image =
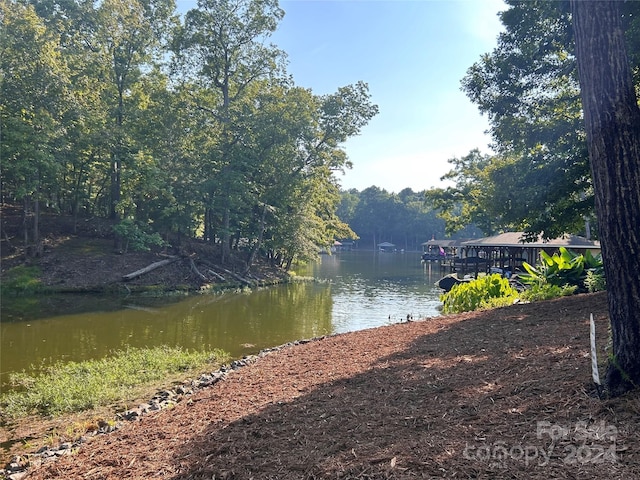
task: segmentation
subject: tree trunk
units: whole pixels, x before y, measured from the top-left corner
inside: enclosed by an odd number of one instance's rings
[[[222,241],[222,249],[221,264],[225,266],[230,257],[230,242],[231,238],[230,233],[230,208],[227,204],[224,209],[223,218],[222,233],[221,237]]]
[[[257,253],[262,246],[264,235],[265,226],[266,220],[266,215],[268,210],[268,206],[265,202],[263,209],[260,221],[259,231],[258,238],[256,242],[253,246],[247,261],[247,265],[245,270],[243,274],[247,276],[255,260]]]
[[[172,257],[167,259],[155,262],[143,268],[129,274],[123,275],[122,280],[125,281],[129,281],[166,265],[168,265],[179,260],[181,257]]]
[[[40,227],[39,223],[40,217],[40,208],[39,191],[39,187],[36,192],[34,203],[33,235],[34,247],[34,256],[38,257],[42,256],[43,252],[43,245],[40,236]]]
[[[29,196],[25,195],[23,198],[23,235],[24,249],[26,256],[28,256],[29,242],[29,215],[30,217],[29,210]]]
[[[571,0],[576,48],[589,154],[595,193],[596,209],[607,283],[609,310],[612,330],[613,350],[606,376],[606,386],[611,395],[618,395],[640,385],[640,240],[638,229],[640,222],[640,114],[626,52],[620,12],[616,1],[589,1]]]

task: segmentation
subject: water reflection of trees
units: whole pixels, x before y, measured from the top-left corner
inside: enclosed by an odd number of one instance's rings
[[[39,304],[27,303],[34,315],[29,320],[2,323],[2,350],[0,359],[3,367],[2,382],[8,380],[8,372],[25,370],[33,372],[56,361],[79,361],[107,356],[115,350],[131,347],[150,347],[164,344],[195,350],[220,348],[237,357],[298,339],[315,337],[332,332],[332,304],[330,284],[300,283],[279,286],[246,293],[228,293],[216,295],[198,295],[165,305],[155,305],[147,299],[140,301],[128,298],[125,307],[120,300],[112,298],[112,303],[106,311],[88,312],[88,305],[78,305],[65,314],[45,317],[47,302]],[[92,304],[91,298],[84,298],[82,303]],[[93,300],[94,309],[101,304]]]

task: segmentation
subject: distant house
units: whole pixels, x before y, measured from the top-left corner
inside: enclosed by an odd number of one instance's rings
[[[354,249],[355,247],[355,242],[351,240],[342,240],[341,242],[337,241],[335,242],[334,247],[335,245],[337,251],[349,251]]]
[[[383,242],[379,244],[378,243],[378,248],[379,252],[392,252],[396,251],[396,245],[388,242]]]

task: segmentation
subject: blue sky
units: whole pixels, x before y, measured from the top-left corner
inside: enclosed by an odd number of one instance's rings
[[[440,177],[451,169],[446,159],[466,155],[473,147],[489,153],[488,123],[460,89],[460,81],[472,64],[495,47],[501,27],[497,14],[506,8],[501,0],[280,0],[280,6],[286,13],[271,41],[288,54],[288,70],[297,85],[321,95],[335,92],[338,88],[362,80],[368,84],[373,103],[379,106],[380,112],[358,135],[343,146],[355,167],[338,177],[342,187],[362,190],[373,185],[396,193],[408,186],[417,191],[441,185]],[[191,2],[178,0],[179,9],[192,8]]]

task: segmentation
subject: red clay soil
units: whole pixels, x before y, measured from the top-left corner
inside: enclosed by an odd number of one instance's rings
[[[127,424],[115,433],[95,437],[72,455],[29,471],[27,479],[374,479],[457,478],[515,479],[585,478],[640,479],[639,397],[637,392],[615,399],[600,400],[592,387],[589,348],[589,313],[596,318],[600,355],[604,357],[608,320],[605,294],[599,293],[461,315],[440,317],[334,336],[272,352],[174,407]]]

